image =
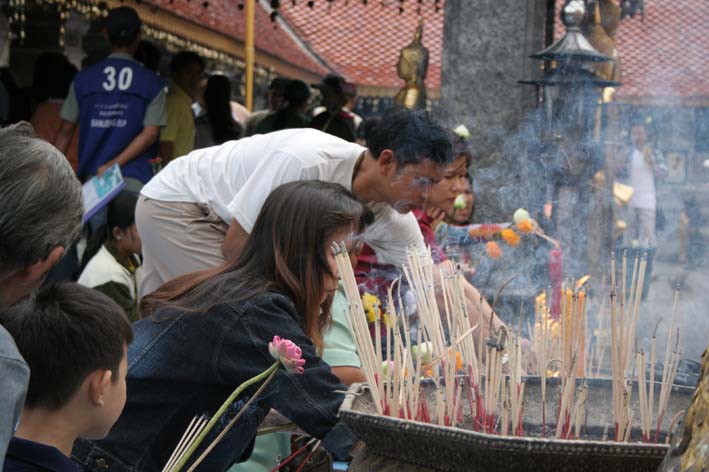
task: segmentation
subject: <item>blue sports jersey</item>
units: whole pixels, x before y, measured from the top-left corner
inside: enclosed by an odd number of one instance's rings
[[[159,76],[136,61],[119,57],[110,57],[105,60],[91,66],[77,74],[74,83],[74,89],[80,113],[79,160],[77,173],[82,181],[95,174],[98,168],[121,153],[143,129],[143,124],[147,108],[152,101],[165,86],[164,82]],[[154,175],[149,160],[157,156],[159,143],[157,139],[154,144],[121,168],[124,177],[130,177],[146,182]]]

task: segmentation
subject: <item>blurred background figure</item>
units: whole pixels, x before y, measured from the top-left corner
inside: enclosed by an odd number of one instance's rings
[[[111,298],[123,309],[130,320],[135,322],[138,318],[138,302],[137,291],[140,275],[140,265],[141,241],[135,223],[135,210],[138,194],[133,192],[123,191],[108,204],[107,225],[95,233],[88,244],[83,257],[84,267],[78,281],[82,285],[98,290]]]
[[[308,127],[310,121],[305,114],[310,97],[310,90],[305,82],[298,80],[291,80],[285,88],[284,93],[284,101],[281,109],[275,112],[271,112],[262,119],[256,127],[256,134],[262,134],[283,129]]]
[[[42,88],[42,93],[34,96],[42,99],[36,107],[30,121],[38,136],[50,142],[54,141],[61,126],[62,120],[60,113],[71,84],[78,71],[65,57],[60,55],[63,61],[53,61],[49,64],[41,64],[39,59],[35,68],[35,79],[38,75],[38,71],[51,78]],[[78,127],[74,132],[65,155],[75,172],[78,166],[78,138],[79,134]],[[34,82],[36,86],[46,78]]]
[[[16,123],[23,120],[28,120],[31,114],[31,104],[29,90],[25,88],[20,88],[10,68],[6,67],[0,67],[0,119],[2,119],[2,124],[7,124]]]
[[[321,103],[325,110],[314,116],[310,124],[311,127],[352,142],[356,141],[356,136],[354,115],[343,107],[347,102],[347,97],[345,93],[346,82],[344,78],[335,74],[327,74],[319,84],[313,84],[313,87],[321,91]]]
[[[205,68],[204,60],[197,54],[191,51],[181,51],[174,56],[170,64],[171,76],[171,81],[166,101],[167,125],[162,129],[160,137],[160,155],[165,165],[175,158],[183,156],[192,151],[194,147],[195,129],[195,121],[192,106],[198,95],[199,87]]]
[[[282,106],[284,100],[285,88],[290,82],[290,79],[278,77],[272,80],[268,89],[268,109],[258,111],[251,113],[246,125],[245,132],[245,136],[250,136],[256,133],[256,127],[260,121],[264,118],[271,112],[279,110]]]
[[[145,40],[141,40],[138,44],[133,57],[147,68],[159,74],[162,56],[160,49],[156,45],[149,41]]]
[[[242,127],[233,117],[230,100],[231,96],[231,85],[229,80],[226,76],[214,74],[207,81],[203,96],[204,111],[196,120],[196,127],[194,149],[199,149],[218,145],[230,140],[240,139],[242,132]]]

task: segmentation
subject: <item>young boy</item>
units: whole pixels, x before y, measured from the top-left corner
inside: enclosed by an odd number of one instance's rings
[[[69,458],[75,440],[80,437],[95,439],[103,438],[118,418],[126,402],[127,345],[132,341],[131,327],[121,308],[108,297],[92,289],[73,283],[49,285],[39,290],[36,295],[0,313],[0,322],[13,337],[18,349],[30,367],[30,382],[18,429],[8,448],[3,472],[50,471],[81,471],[80,466]]]

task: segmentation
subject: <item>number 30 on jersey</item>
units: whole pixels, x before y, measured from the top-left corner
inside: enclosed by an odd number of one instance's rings
[[[106,66],[103,71],[106,76],[106,78],[102,85],[105,91],[113,91],[117,86],[119,90],[124,91],[131,87],[133,76],[133,70],[129,67],[122,68],[117,75],[115,67],[111,66]]]

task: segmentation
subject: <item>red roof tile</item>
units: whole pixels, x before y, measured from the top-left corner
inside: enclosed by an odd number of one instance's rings
[[[236,0],[210,0],[208,8],[204,8],[202,1],[186,1],[182,0],[172,3],[168,0],[149,0],[160,8],[174,13],[179,16],[243,42],[245,35],[245,10],[238,9]],[[325,74],[329,71],[306,50],[286,31],[279,24],[271,22],[268,12],[256,2],[255,31],[255,45],[256,49],[276,56],[285,61],[316,74]]]
[[[404,14],[399,14],[399,3],[394,1],[383,4],[378,1],[370,0],[366,6],[359,0],[316,1],[311,9],[304,0],[300,0],[294,5],[288,1],[281,2],[280,13],[318,56],[322,58],[333,70],[359,85],[392,88],[402,87],[403,83],[397,76],[396,69],[400,49],[411,42],[420,18],[424,20],[423,45],[429,49],[429,68],[426,81],[427,87],[436,90],[440,88],[440,75],[443,32],[444,0],[439,1],[440,12],[435,12],[434,2],[406,2]]]
[[[622,67],[622,86],[618,88],[615,97],[619,99],[672,97],[677,98],[709,97],[709,41],[706,36],[709,31],[709,0],[651,0],[645,2],[645,14],[643,19],[638,15],[634,18],[626,18],[621,22],[616,35],[616,45],[620,55]],[[557,0],[557,21],[555,27],[555,36],[560,37],[565,30],[559,19],[558,12],[564,0]]]

